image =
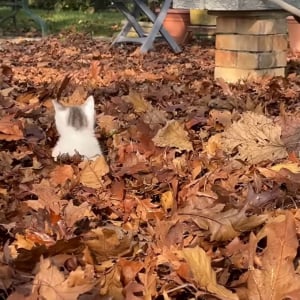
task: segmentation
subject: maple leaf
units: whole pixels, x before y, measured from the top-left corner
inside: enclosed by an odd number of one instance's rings
[[[150,103],[146,101],[144,97],[141,94],[131,91],[130,90],[129,95],[125,96],[123,96],[123,99],[127,102],[132,104],[136,113],[144,113],[148,111],[152,107]]]
[[[167,122],[167,123],[163,128],[159,130],[153,139],[152,139],[156,146],[163,147],[174,147],[182,151],[183,150],[189,151],[193,150],[193,146],[188,137],[188,133],[184,130],[183,126],[177,121],[176,120],[172,120]]]
[[[12,141],[16,141],[24,138],[22,127],[23,128],[22,124],[20,120],[13,120],[13,116],[11,115],[5,115],[0,121],[0,140]]]
[[[102,181],[101,177],[108,173],[109,171],[109,167],[106,162],[104,156],[102,155],[103,156],[99,156],[96,160],[92,161],[85,161],[81,162],[79,166],[82,170],[80,174],[80,182],[87,187],[98,188],[102,187]]]
[[[263,161],[281,159],[287,157],[287,152],[285,147],[280,138],[281,136],[281,128],[270,119],[262,115],[259,115],[252,112],[245,112],[239,121],[233,123],[230,127],[226,129],[222,135],[221,147],[228,153],[232,153],[237,149],[238,153],[233,157],[240,160],[247,161],[252,164],[256,164]]]
[[[212,269],[211,264],[211,259],[206,253],[203,249],[198,246],[194,248],[186,248],[182,250],[183,257],[185,258],[192,273],[195,281],[198,287],[206,290],[210,293],[217,296],[219,299],[230,300],[239,300],[238,296],[229,290],[222,286],[217,283],[216,276],[216,272]]]
[[[79,295],[89,291],[93,288],[95,284],[93,271],[92,271],[87,267],[83,271],[80,266],[75,270],[71,272],[66,279],[64,273],[60,272],[56,266],[52,264],[50,259],[45,259],[41,258],[41,261],[39,267],[39,272],[35,275],[32,292],[33,293],[37,292],[39,296],[45,299],[49,300],[53,300],[62,299],[67,300],[78,299]]]
[[[294,260],[297,254],[298,245],[298,241],[294,216],[288,210],[285,214],[277,216],[267,224],[256,237],[252,233],[250,243],[252,245],[250,253],[251,253],[249,264],[248,293],[249,299],[258,300],[278,300],[291,298],[288,295],[293,295],[292,299],[299,299],[300,295],[300,275],[295,273]],[[260,257],[261,266],[256,266],[253,259],[258,260],[255,257],[255,252],[258,241],[267,236],[267,245]]]
[[[28,200],[24,202],[30,207],[35,210],[42,209],[46,209],[50,212],[52,212],[56,215],[59,215],[64,205],[66,205],[67,201],[63,200],[61,200],[59,196],[57,196],[54,188],[50,186],[50,184],[47,180],[43,179],[40,184],[34,184],[33,187],[32,192],[38,196],[38,200]]]

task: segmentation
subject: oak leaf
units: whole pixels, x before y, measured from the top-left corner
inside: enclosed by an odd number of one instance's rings
[[[281,139],[281,130],[280,126],[275,124],[272,120],[262,115],[251,112],[244,113],[239,121],[233,123],[230,127],[226,129],[222,135],[222,141],[221,146],[224,151],[230,154],[237,150],[239,152],[233,157],[236,159],[240,159],[248,162],[252,164],[256,164],[263,161],[281,159],[287,157],[287,151]]]
[[[188,137],[188,134],[183,127],[179,122],[175,120],[170,120],[172,121],[168,121],[166,125],[161,129],[157,132],[156,136],[152,139],[156,146],[163,147],[174,147],[182,151],[183,150],[189,151],[193,150],[193,146]]]

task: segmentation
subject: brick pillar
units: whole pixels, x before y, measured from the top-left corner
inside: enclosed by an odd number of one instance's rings
[[[277,76],[285,76],[287,43],[287,32],[286,15],[282,13],[274,13],[266,11],[264,12],[242,12],[227,14],[226,15],[220,14],[217,19],[216,34],[215,69],[215,78],[221,77],[228,82],[236,82],[243,79],[260,77],[264,75]]]

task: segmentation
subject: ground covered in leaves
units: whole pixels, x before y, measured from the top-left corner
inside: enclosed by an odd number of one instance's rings
[[[235,299],[300,299],[299,237],[300,219],[299,201],[300,179],[299,151],[300,131],[299,99],[300,87],[299,67],[296,56],[290,54],[286,78],[268,78],[234,85],[213,79],[214,47],[197,42],[186,47],[183,53],[175,55],[164,45],[158,45],[155,51],[143,56],[132,46],[110,48],[108,42],[93,40],[87,36],[68,34],[37,41],[5,42],[0,43],[0,225],[0,283],[1,299],[134,299]],[[97,113],[96,133],[106,155],[93,162],[82,162],[80,157],[63,157],[56,163],[51,157],[51,150],[57,140],[52,99],[71,104],[80,104],[91,94],[95,97]]]

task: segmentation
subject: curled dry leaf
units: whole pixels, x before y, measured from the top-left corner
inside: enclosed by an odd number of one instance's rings
[[[239,152],[233,157],[250,163],[255,164],[265,161],[280,159],[287,157],[287,151],[281,139],[281,130],[280,126],[275,124],[272,120],[262,115],[251,112],[244,113],[239,121],[233,123],[230,127],[226,129],[222,135],[222,142],[221,146],[224,151],[230,154],[237,150]]]
[[[206,290],[210,293],[217,296],[219,299],[228,300],[239,300],[238,296],[223,286],[218,284],[216,277],[216,272],[212,268],[211,263],[211,259],[206,253],[203,249],[198,246],[194,248],[187,248],[182,251],[183,256],[187,262],[195,280],[198,287]]]
[[[156,136],[152,139],[156,146],[163,147],[174,147],[182,151],[184,150],[189,151],[193,150],[193,146],[189,139],[188,134],[183,127],[179,122],[175,120],[170,120],[172,121],[168,121],[166,125],[161,129],[157,132]]]
[[[95,188],[100,188],[102,185],[102,181],[101,177],[105,175],[109,172],[109,167],[105,160],[104,156],[102,155],[95,160],[93,161],[85,161],[81,162],[79,166],[82,170],[80,174],[80,183],[88,187]]]

